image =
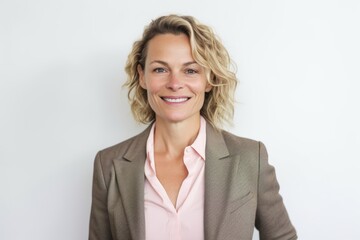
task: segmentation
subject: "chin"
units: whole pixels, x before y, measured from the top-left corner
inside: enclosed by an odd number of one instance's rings
[[[191,115],[175,114],[173,114],[161,117],[160,118],[165,122],[174,123],[178,123],[183,122],[189,120],[189,121],[197,119],[196,117],[197,116],[193,114]]]

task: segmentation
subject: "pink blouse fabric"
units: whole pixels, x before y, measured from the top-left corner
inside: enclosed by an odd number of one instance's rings
[[[206,121],[201,117],[200,129],[197,137],[192,145],[185,148],[184,153],[184,163],[188,171],[188,175],[184,180],[181,186],[176,203],[176,208],[172,203],[167,194],[164,188],[156,176],[156,171],[154,157],[154,131],[155,125],[154,123],[147,141],[147,157],[144,168],[146,178],[145,182],[144,197],[146,236],[146,240],[204,240],[204,224],[203,220],[204,210],[204,180],[205,158],[206,132]]]

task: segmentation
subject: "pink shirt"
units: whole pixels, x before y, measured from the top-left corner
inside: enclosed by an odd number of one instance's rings
[[[154,123],[147,141],[147,158],[145,164],[145,177],[146,175],[144,194],[145,200],[144,204],[145,210],[146,240],[204,240],[204,225],[203,221],[204,209],[204,180],[205,158],[206,132],[206,121],[201,117],[200,129],[197,137],[192,145],[185,148],[184,153],[184,163],[188,171],[188,175],[184,180],[181,186],[176,203],[176,208],[172,203],[167,194],[164,188],[156,176],[156,172],[154,158]]]

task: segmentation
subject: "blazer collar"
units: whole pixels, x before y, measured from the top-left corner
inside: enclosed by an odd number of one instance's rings
[[[132,238],[133,239],[145,240],[145,225],[144,202],[144,180],[145,182],[144,166],[146,158],[146,142],[151,129],[151,125],[141,133],[130,140],[131,142],[127,150],[120,161],[114,161],[114,165],[116,174],[117,181],[122,200],[123,205]]]
[[[132,138],[133,141],[132,141],[124,155],[123,158],[131,162],[134,161],[142,161],[145,156],[146,159],[146,143],[151,130],[152,124],[150,124],[145,130],[138,135]]]
[[[228,191],[230,173],[232,168],[231,161],[229,161],[229,152],[221,131],[216,130],[208,124],[207,131],[206,156],[205,171],[205,195],[204,218],[205,239],[216,239],[220,230],[224,208],[222,207],[226,202]]]

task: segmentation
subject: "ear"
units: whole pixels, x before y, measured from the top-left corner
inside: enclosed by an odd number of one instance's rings
[[[212,73],[210,69],[206,69],[205,75],[206,73],[206,83],[205,92],[210,92],[213,86],[210,84],[210,80],[212,76]]]
[[[209,83],[207,81],[206,89],[205,87],[205,92],[210,92],[213,86]]]
[[[146,85],[144,77],[144,71],[141,65],[139,63],[137,66],[137,71],[139,75],[139,82],[140,86],[144,89],[148,89],[146,87]]]

